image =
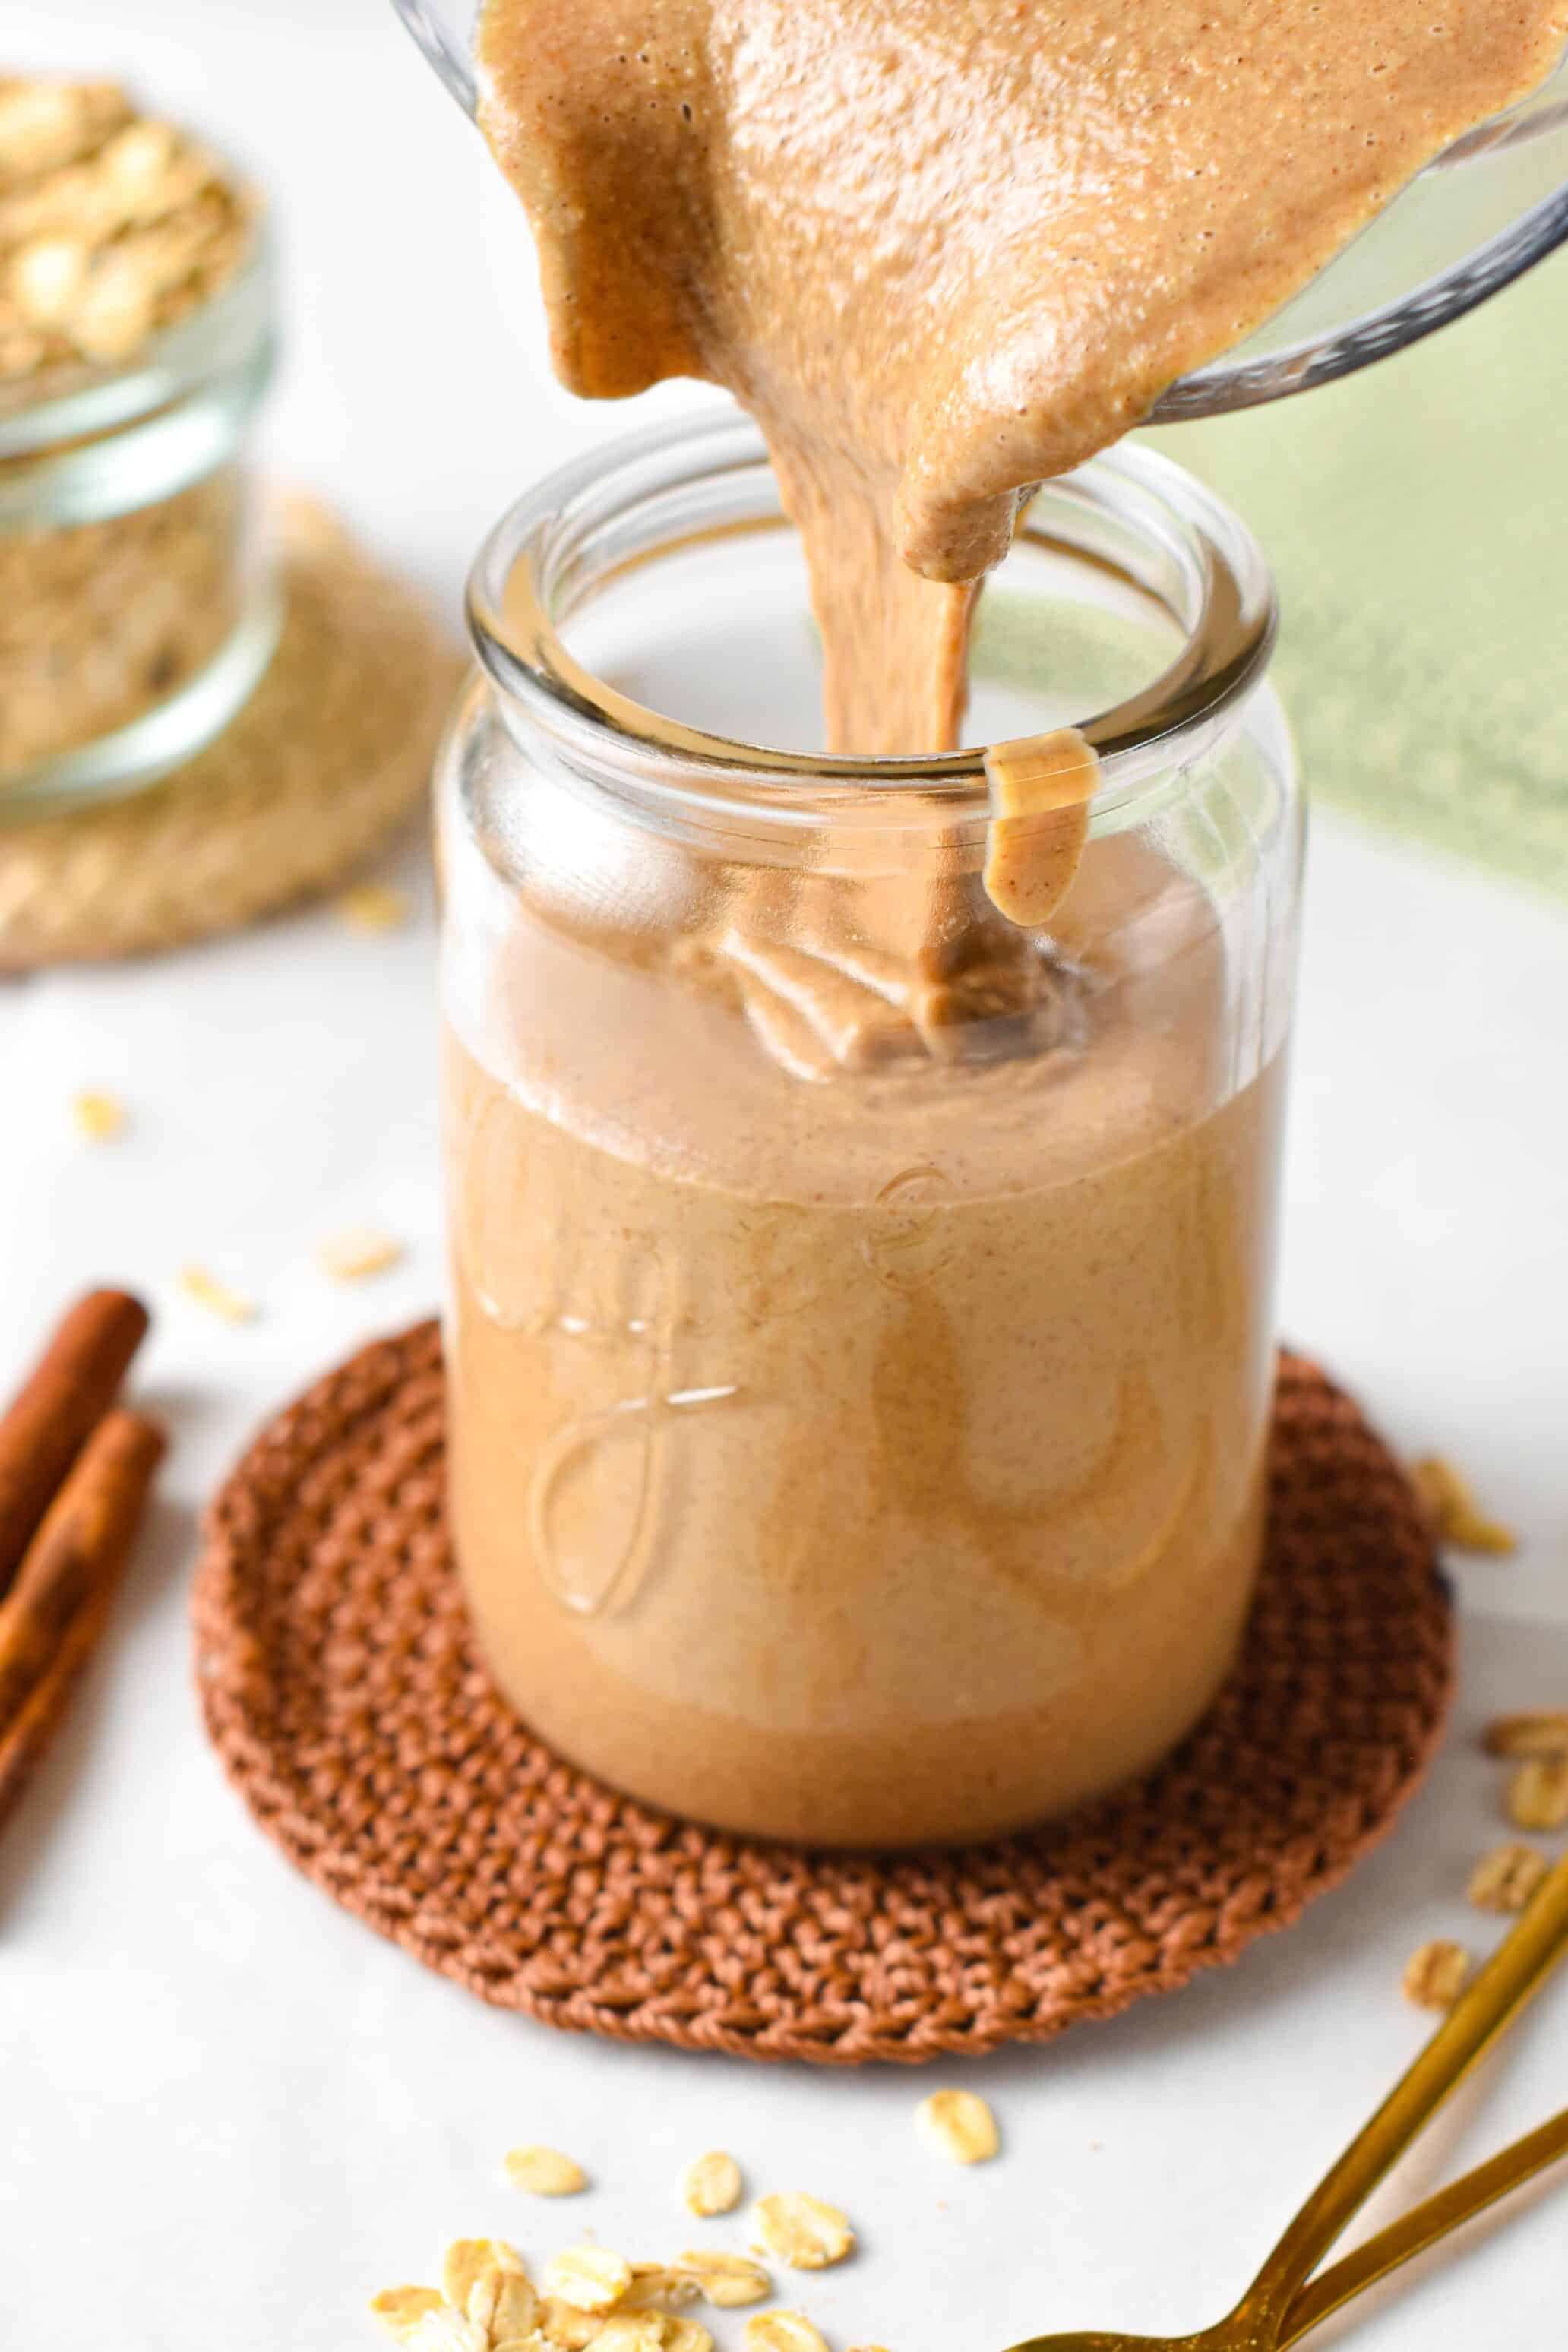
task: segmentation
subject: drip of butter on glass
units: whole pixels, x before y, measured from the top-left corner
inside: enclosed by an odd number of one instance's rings
[[[1078,729],[1067,728],[992,747],[984,755],[992,806],[983,880],[987,896],[999,913],[1020,929],[1043,928],[1061,902],[1077,871],[1088,834],[1090,802],[1100,783],[1100,758]]]

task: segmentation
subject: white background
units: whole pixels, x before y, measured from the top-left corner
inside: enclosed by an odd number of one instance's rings
[[[156,965],[12,985],[0,992],[0,1381],[8,1381],[66,1297],[96,1278],[132,1284],[159,1308],[138,1382],[176,1444],[111,1643],[0,1853],[0,2340],[9,2352],[331,2352],[376,2340],[360,2306],[378,2284],[430,2275],[448,2234],[499,2231],[543,2255],[584,2226],[637,2256],[690,2242],[672,2180],[691,2153],[730,2146],[757,2186],[805,2186],[844,2203],[863,2231],[863,2256],[800,2294],[836,2344],[994,2352],[1046,2326],[1188,2326],[1224,2309],[1316,2175],[1418,2045],[1426,2025],[1396,1991],[1405,1953],[1432,1933],[1491,1939],[1461,1898],[1470,1858],[1500,1832],[1499,1769],[1479,1756],[1474,1727],[1499,1706],[1568,1701],[1567,915],[1323,822],[1312,851],[1289,1185],[1284,1325],[1356,1387],[1400,1444],[1451,1450],[1528,1539],[1517,1561],[1465,1565],[1464,1688],[1447,1754],[1394,1841],[1298,1929],[1184,1995],[1037,2053],[923,2077],[884,2069],[844,2077],[601,2047],[490,2012],[380,1942],[289,1871],[245,1815],[203,1742],[189,1683],[185,1601],[199,1507],[260,1416],[361,1339],[430,1307],[440,1283],[428,921],[367,941],[319,911]],[[626,418],[574,407],[545,377],[525,231],[469,132],[375,0],[11,1],[6,64],[131,74],[163,107],[205,123],[251,159],[277,193],[284,230],[291,357],[268,429],[279,467],[323,489],[450,606],[480,532],[526,478]],[[1568,2267],[1563,2181],[1358,2324],[1367,2352],[1445,2352],[1561,2342]],[[1405,2196],[1557,2107],[1568,2080],[1568,1982],[1555,1989],[1403,2176]],[[911,2108],[933,2079],[974,2081],[999,2109],[1005,2160],[970,2174],[946,2171],[913,2137]],[[577,2207],[523,2206],[500,2177],[502,2150],[533,2137],[571,2148],[601,2185]],[[406,1264],[372,1286],[334,1287],[311,1263],[322,1236],[365,1221],[408,1241]],[[193,1256],[258,1296],[265,1312],[243,1331],[207,1319],[173,1287]],[[71,1132],[68,1098],[88,1085],[123,1094],[134,1122],[119,1145],[92,1151]],[[388,861],[426,903],[421,856]]]

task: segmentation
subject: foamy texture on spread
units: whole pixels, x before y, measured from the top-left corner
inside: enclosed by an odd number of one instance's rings
[[[443,928],[443,1004],[465,1049],[520,1105],[618,1159],[765,1202],[871,1202],[892,1173],[939,1157],[953,1193],[967,1198],[1032,1191],[1131,1157],[1222,1101],[1232,1079],[1225,1045],[1226,947],[1216,911],[1204,888],[1131,833],[1097,843],[1061,909],[1051,950],[1014,931],[1021,961],[1004,980],[1037,975],[1024,1008],[957,1024],[977,1040],[972,1051],[930,1052],[916,1024],[881,991],[904,986],[921,1000],[948,984],[926,981],[905,935],[895,971],[868,982],[789,941],[853,940],[864,956],[866,928],[850,886],[833,877],[796,875],[777,927],[770,931],[754,874],[709,870],[681,846],[644,835],[622,815],[535,777],[514,796],[511,872],[496,871],[493,850],[454,825],[442,847],[454,917]],[[919,877],[867,884],[879,912],[889,896],[906,933],[922,919]],[[804,1073],[768,1025],[793,1013],[821,1065]],[[795,1002],[762,976],[772,947]],[[872,1043],[858,1063],[843,1039],[864,1023]],[[1276,1008],[1263,1052],[1279,1044],[1283,1008]]]

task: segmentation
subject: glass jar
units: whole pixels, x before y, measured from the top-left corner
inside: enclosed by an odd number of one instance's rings
[[[86,367],[0,388],[0,822],[53,814],[143,787],[191,758],[225,727],[258,682],[276,646],[281,614],[245,445],[275,363],[272,282],[267,239],[258,229],[248,258],[221,291],[116,367]]]
[[[469,601],[479,665],[442,758],[444,1100],[452,1270],[448,1337],[451,1520],[474,1624],[500,1688],[561,1752],[642,1800],[742,1832],[837,1844],[910,1844],[999,1833],[1073,1806],[1139,1774],[1175,1743],[1209,1704],[1237,1652],[1261,1548],[1283,1062],[1293,985],[1301,815],[1286,724],[1265,675],[1275,616],[1268,571],[1236,518],[1168,462],[1123,447],[1038,493],[983,605],[973,719],[981,741],[1077,723],[1102,763],[1081,866],[1046,936],[1001,922],[979,890],[990,813],[983,753],[858,762],[813,751],[815,648],[801,565],[756,432],[729,415],[637,436],[561,471],[512,510],[479,556]]]

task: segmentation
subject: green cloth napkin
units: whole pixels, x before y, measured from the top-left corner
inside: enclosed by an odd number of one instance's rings
[[[1149,445],[1192,468],[1234,505],[1258,538],[1279,583],[1283,626],[1274,673],[1297,733],[1310,792],[1370,819],[1568,898],[1568,250],[1455,325],[1347,380],[1251,412],[1150,433]]]

